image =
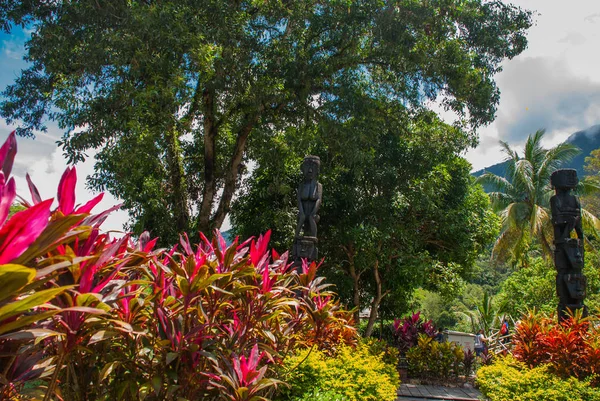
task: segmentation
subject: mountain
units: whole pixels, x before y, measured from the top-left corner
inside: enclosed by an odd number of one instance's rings
[[[582,151],[569,162],[564,164],[562,167],[567,168],[572,168],[576,169],[579,177],[582,178],[585,174],[584,168],[585,162],[585,158],[590,155],[591,151],[600,148],[600,123],[599,125],[595,125],[585,130],[579,131],[569,136],[565,142],[575,145]],[[481,175],[485,172],[490,172],[503,177],[505,174],[507,161],[484,168],[471,174],[476,177]]]

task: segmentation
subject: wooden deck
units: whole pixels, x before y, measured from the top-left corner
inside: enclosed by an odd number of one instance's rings
[[[398,392],[399,397],[396,401],[427,401],[431,400],[464,401],[477,401],[481,399],[481,393],[475,389],[471,388],[446,387],[440,386],[420,385],[410,384],[402,384]]]

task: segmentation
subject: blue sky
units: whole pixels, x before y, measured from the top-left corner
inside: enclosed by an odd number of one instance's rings
[[[545,146],[552,146],[565,140],[570,134],[600,123],[600,52],[597,47],[600,42],[600,0],[516,0],[511,2],[537,12],[535,25],[530,29],[528,49],[514,59],[503,63],[503,71],[495,77],[501,92],[501,99],[494,123],[479,130],[480,145],[464,155],[476,170],[504,160],[497,141],[504,140],[517,147],[523,144],[527,136],[538,129],[545,128],[547,132]],[[35,140],[24,138],[18,138],[19,154],[14,170],[19,193],[26,194],[25,171],[29,172],[44,197],[55,196],[56,187],[66,163],[55,142],[63,133],[55,126],[49,125],[48,134],[40,133]],[[24,46],[28,33],[16,28],[11,34],[0,34],[0,89],[13,82],[20,70],[27,66],[22,57],[25,51]],[[92,160],[78,166],[79,187],[78,194],[80,201],[90,199],[92,195],[85,188],[83,178],[94,170]],[[105,229],[119,229],[126,220],[126,212],[117,212],[106,222]],[[450,123],[455,117],[450,113],[445,113],[436,103],[429,105]],[[0,121],[0,140],[4,140],[13,127],[8,127],[5,121]],[[99,207],[107,208],[119,202],[108,195]]]
[[[63,134],[54,123],[49,123],[47,133],[38,133],[35,139],[25,138],[18,138],[18,155],[15,161],[13,172],[17,182],[17,193],[29,200],[29,194],[24,174],[29,173],[44,198],[56,197],[56,190],[61,176],[67,165],[62,153],[55,143]],[[10,34],[0,33],[0,87],[2,91],[15,81],[22,69],[26,68],[28,64],[22,59],[25,52],[25,43],[30,33],[17,27]],[[79,203],[91,199],[93,194],[85,188],[85,177],[93,172],[93,161],[90,160],[77,166],[78,180],[78,186],[76,195]],[[127,214],[123,211],[114,212],[103,225],[104,230],[121,230],[124,223],[127,219]],[[109,194],[105,194],[103,201],[96,207],[95,211],[101,211],[121,202]],[[8,126],[4,120],[0,120],[0,140],[3,142],[8,134],[17,126],[14,125]]]

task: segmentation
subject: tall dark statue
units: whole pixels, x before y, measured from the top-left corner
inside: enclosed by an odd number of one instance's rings
[[[299,211],[293,251],[293,257],[296,262],[300,263],[301,259],[306,259],[310,261],[316,260],[318,256],[317,245],[317,224],[319,220],[318,214],[322,198],[322,185],[318,182],[318,178],[320,166],[320,159],[316,156],[306,156],[302,164],[301,169],[303,176],[303,180],[298,189],[298,207]]]
[[[567,309],[574,311],[580,309],[587,315],[587,307],[583,304],[586,293],[586,279],[582,271],[584,263],[583,233],[581,219],[581,209],[579,199],[571,192],[578,184],[577,172],[573,169],[562,169],[554,172],[551,177],[551,183],[555,191],[555,195],[551,197],[550,201],[554,234],[554,251],[555,267],[557,271],[556,282],[556,288],[559,299],[558,312],[559,322],[567,318]],[[571,238],[573,230],[578,238]]]

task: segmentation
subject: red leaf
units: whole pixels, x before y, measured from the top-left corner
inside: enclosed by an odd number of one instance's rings
[[[57,193],[59,203],[58,210],[66,215],[72,213],[74,208],[75,202],[75,188],[77,180],[76,170],[75,167],[67,167],[61,178],[58,189],[58,195]]]
[[[16,189],[15,182],[12,177],[5,186],[3,182],[0,188],[0,226],[4,223],[9,213],[11,205],[15,198],[16,194]],[[2,172],[0,172],[0,181],[4,181],[4,176]]]
[[[22,254],[35,240],[42,232],[48,224],[50,213],[50,206],[54,200],[50,199],[17,213],[0,229],[0,264],[8,263]]]
[[[27,172],[26,177],[26,178],[33,202],[35,204],[42,202],[42,199],[39,192],[37,188],[33,183],[28,173]]]
[[[104,193],[100,193],[100,194],[92,199],[82,206],[76,209],[74,213],[77,214],[90,213],[93,208],[103,199]]]
[[[10,175],[17,150],[17,144],[15,135],[15,131],[11,132],[6,140],[0,149],[0,164],[5,177],[8,178]]]

